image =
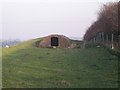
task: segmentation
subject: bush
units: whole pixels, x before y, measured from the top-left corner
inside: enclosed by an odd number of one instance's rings
[[[120,58],[120,52],[118,50],[107,48],[109,52],[113,55],[119,56],[117,57]]]
[[[85,48],[99,47],[98,46],[100,47],[103,46],[102,44],[98,43],[89,42],[85,42]]]
[[[36,47],[39,47],[40,40],[39,40],[35,42]]]

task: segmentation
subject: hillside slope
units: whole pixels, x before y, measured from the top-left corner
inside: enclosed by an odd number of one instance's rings
[[[114,88],[118,87],[118,70],[117,66],[118,62],[116,56],[112,55],[104,48],[96,48],[96,47],[80,49],[81,48],[67,49],[59,49],[41,48],[35,47],[35,42],[41,39],[34,39],[36,40],[32,40],[28,41],[16,46],[8,48],[3,48],[3,87],[6,88],[57,88],[65,88],[63,87],[76,88]]]

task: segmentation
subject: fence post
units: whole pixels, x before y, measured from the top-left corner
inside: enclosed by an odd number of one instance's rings
[[[100,39],[99,37],[99,40],[101,43],[101,31],[99,34]]]
[[[101,40],[100,32],[99,35],[99,44]]]
[[[112,49],[114,49],[114,34],[112,32]]]
[[[102,42],[104,45],[104,32],[102,32]]]

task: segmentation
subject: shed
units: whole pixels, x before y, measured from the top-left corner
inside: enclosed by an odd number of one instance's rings
[[[42,38],[44,39],[40,41],[39,46],[40,47],[62,47],[66,48],[70,46],[71,45],[70,40],[69,38],[63,35],[59,35],[55,34],[54,35],[50,35],[44,38]]]

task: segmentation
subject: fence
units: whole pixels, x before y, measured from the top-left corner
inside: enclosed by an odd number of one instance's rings
[[[120,35],[119,34],[111,33],[107,33],[101,32],[97,34],[96,33],[96,37],[95,35],[94,37],[89,39],[88,41],[94,42],[101,43],[104,45],[113,49],[120,49]]]

